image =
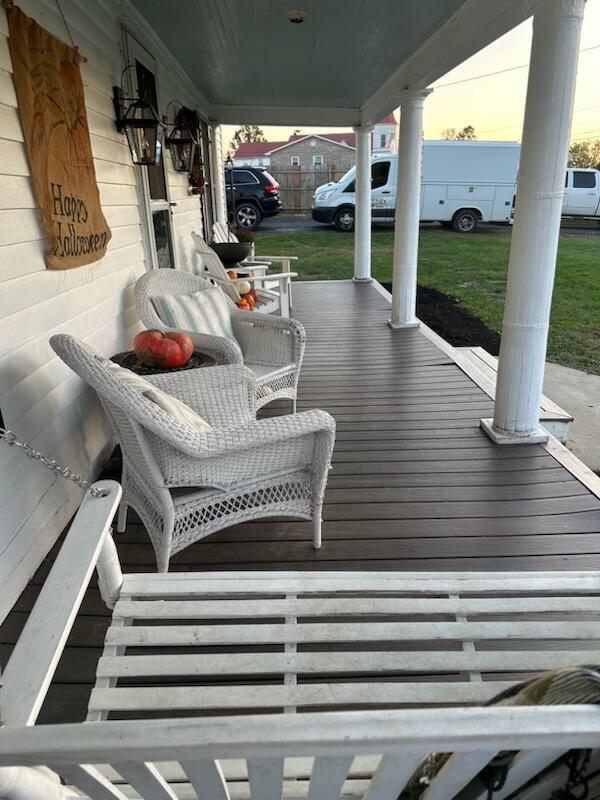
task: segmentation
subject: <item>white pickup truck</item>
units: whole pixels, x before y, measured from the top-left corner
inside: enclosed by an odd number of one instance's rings
[[[563,217],[580,217],[600,219],[600,171],[595,169],[569,168],[566,173],[565,184],[565,191],[563,203]]]

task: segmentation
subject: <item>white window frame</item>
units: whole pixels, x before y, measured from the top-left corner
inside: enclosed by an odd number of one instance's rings
[[[300,157],[297,155],[292,155],[290,159],[290,162],[291,166],[300,166]]]
[[[313,167],[318,166],[324,166],[324,155],[317,154],[312,156],[312,161]],[[320,161],[316,160],[320,158]]]

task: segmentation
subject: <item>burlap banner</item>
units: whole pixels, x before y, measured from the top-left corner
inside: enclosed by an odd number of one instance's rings
[[[14,7],[8,11],[9,41],[17,97],[36,199],[40,207],[44,226],[52,240],[51,249],[46,258],[46,267],[61,269],[80,266],[94,262],[104,256],[111,233],[101,209],[91,148],[82,81],[79,66],[80,57],[77,51],[54,37],[18,8]]]

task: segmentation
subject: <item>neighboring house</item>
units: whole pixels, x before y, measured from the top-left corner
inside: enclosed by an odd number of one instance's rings
[[[319,134],[294,134],[286,141],[264,142],[242,142],[233,156],[234,166],[268,167],[274,170],[284,170],[296,167],[306,170],[324,168],[328,168],[345,171],[355,164],[355,132],[350,131]],[[373,127],[372,140],[372,148],[374,152],[384,150],[395,152],[395,145],[397,134],[397,123],[394,114],[390,113]]]
[[[316,170],[332,170],[344,172],[354,165],[355,157],[354,134],[338,134],[339,138],[332,138],[333,134],[325,135],[312,134],[301,136],[292,136],[288,142],[270,151],[270,170],[276,175],[286,171],[295,168],[305,171]],[[347,140],[353,140],[350,144]]]

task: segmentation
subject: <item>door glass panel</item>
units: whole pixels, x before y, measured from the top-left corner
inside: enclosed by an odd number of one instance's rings
[[[169,233],[170,217],[170,212],[166,210],[157,210],[152,212],[152,217],[157,257],[157,266],[160,268],[174,268],[174,262],[172,254],[170,237]]]

